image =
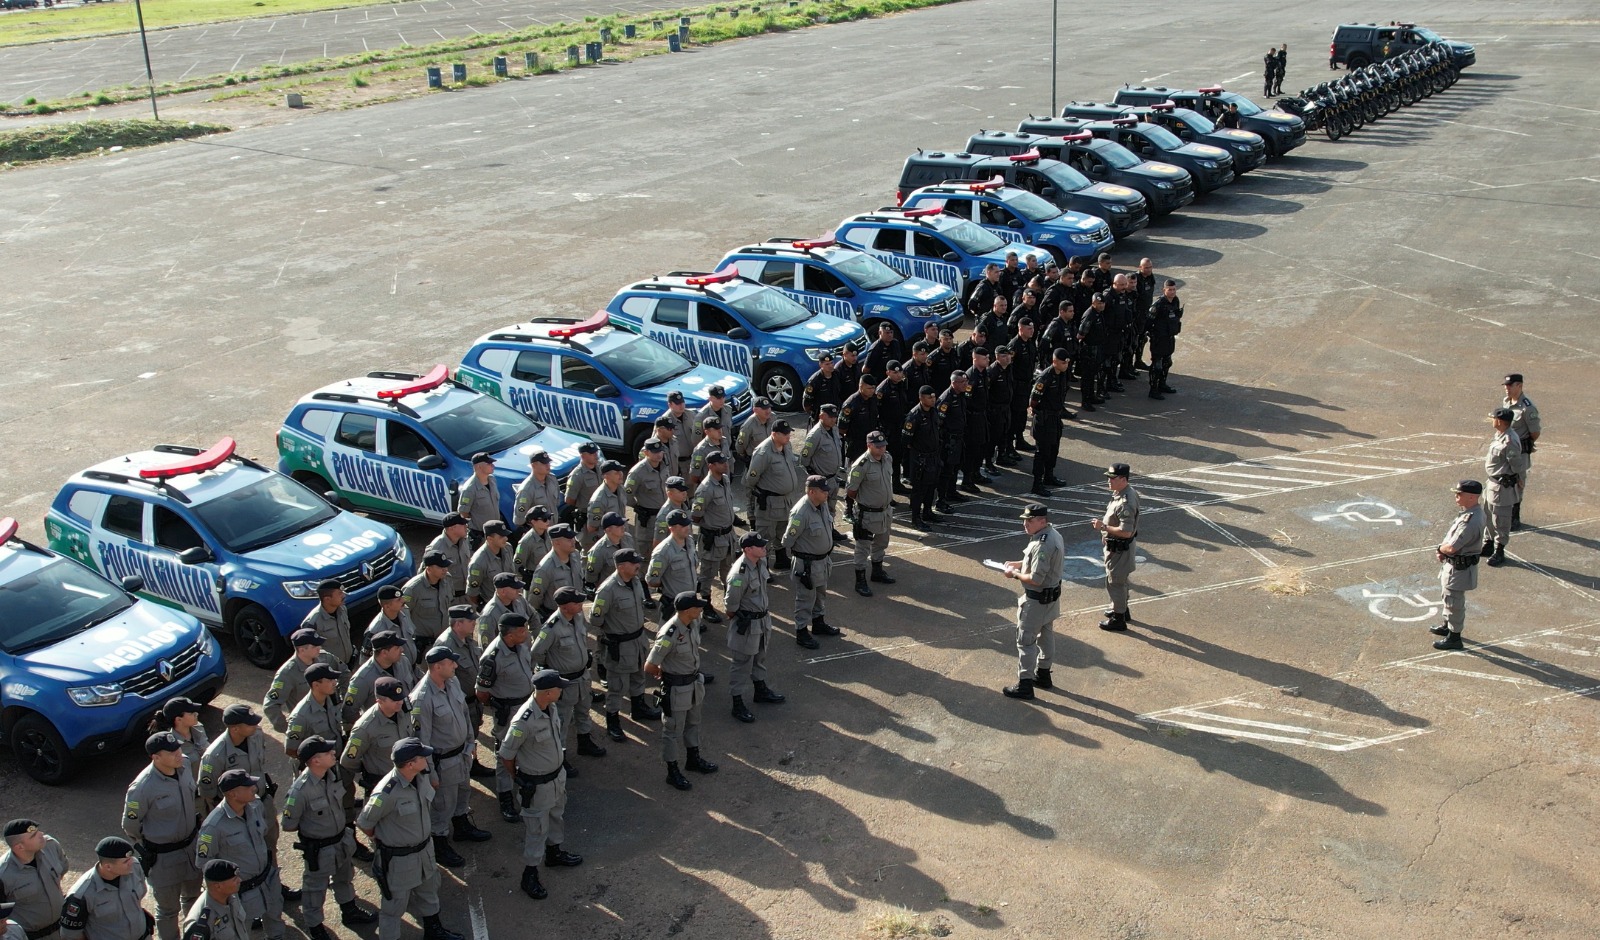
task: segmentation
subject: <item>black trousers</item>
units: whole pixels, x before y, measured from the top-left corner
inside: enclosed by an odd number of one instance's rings
[[[932,509],[937,496],[940,475],[938,458],[934,455],[913,455],[910,460],[911,468],[908,472],[912,489],[910,501],[913,517],[919,517]]]
[[[1042,485],[1046,479],[1054,475],[1062,433],[1059,414],[1035,414],[1033,433],[1036,449],[1033,460],[1033,480],[1035,485]]]
[[[992,464],[995,459],[1009,452],[1014,442],[1012,427],[1013,412],[1009,405],[1003,410],[989,412],[989,445],[984,459]]]
[[[1024,435],[1027,426],[1028,410],[1028,391],[1019,396],[1020,401],[1012,404],[1008,428],[1008,433],[1013,449],[1016,445],[1024,442]]]
[[[983,481],[980,471],[981,466],[990,453],[989,443],[990,439],[989,430],[986,425],[979,424],[977,433],[972,432],[973,425],[969,424],[969,429],[963,444],[962,471],[964,481],[969,484],[981,485]],[[982,422],[986,416],[975,416],[977,421]]]
[[[944,442],[944,448],[939,476],[939,495],[947,499],[956,496],[956,485],[959,472],[963,464],[964,451],[962,440],[958,439]]]

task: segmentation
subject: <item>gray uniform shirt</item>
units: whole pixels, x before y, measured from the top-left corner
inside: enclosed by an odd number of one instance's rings
[[[714,442],[706,438],[697,443],[691,455],[689,470],[687,481],[692,486],[707,474],[707,466],[706,457],[710,454],[715,452],[728,453],[728,435],[724,432],[721,442]]]
[[[644,580],[636,575],[630,582],[624,582],[614,573],[598,587],[590,616],[590,622],[604,633],[615,635],[626,635],[644,627]]]
[[[442,532],[425,547],[423,556],[433,552],[440,552],[452,560],[446,577],[450,584],[450,593],[452,597],[457,597],[465,594],[466,578],[472,555],[470,540],[465,534],[458,542],[452,543],[446,534]]]
[[[808,430],[805,440],[800,449],[802,463],[809,472],[827,477],[831,482],[838,476],[843,464],[844,455],[841,439],[836,425],[832,428],[826,428],[819,422]]]
[[[598,584],[615,571],[614,555],[624,549],[632,549],[636,547],[633,538],[625,532],[619,541],[614,542],[609,538],[602,538],[584,554],[584,573],[585,583]]]
[[[768,420],[761,422],[753,411],[751,415],[739,428],[734,446],[734,454],[747,462],[751,460],[756,449],[763,441],[770,439],[770,429],[777,415],[769,413]]]
[[[496,479],[492,473],[486,481],[480,482],[475,474],[462,483],[458,505],[458,512],[467,517],[469,529],[480,532],[486,523],[493,520],[501,519],[500,500]]]
[[[626,498],[620,484],[615,492],[601,484],[593,493],[587,506],[587,528],[597,532],[602,530],[601,524],[605,515],[610,511],[626,517]]]
[[[1463,556],[1477,554],[1482,546],[1486,524],[1482,504],[1460,511],[1453,521],[1441,543],[1454,549],[1455,553]],[[1478,567],[1473,566],[1458,570],[1446,560],[1441,566],[1441,588],[1447,591],[1470,591],[1478,587]]]
[[[358,816],[357,827],[374,833],[376,841],[390,848],[406,848],[422,845],[420,850],[411,854],[390,858],[385,877],[393,893],[408,891],[422,884],[431,873],[436,863],[431,844],[430,804],[435,793],[429,775],[419,774],[409,783],[396,771],[390,771],[377,785]]]
[[[887,510],[892,502],[894,475],[893,459],[886,452],[881,460],[873,458],[870,451],[859,456],[851,465],[846,484],[847,490],[853,492],[859,507],[877,511]]]
[[[673,502],[669,496],[668,502],[664,505],[654,521],[652,532],[652,545],[670,538],[670,526],[668,522],[669,514],[674,511],[681,511],[688,515],[691,509],[687,501],[681,504]]]
[[[551,550],[551,540],[546,534],[541,533],[530,527],[518,541],[513,560],[516,570],[531,572]]]
[[[313,839],[325,839],[342,834],[347,822],[342,802],[343,786],[337,769],[330,768],[320,779],[309,770],[303,771],[291,784],[286,794],[280,821],[283,830],[298,833]]]
[[[1020,574],[1036,583],[1028,590],[1042,590],[1056,587],[1061,583],[1064,560],[1064,544],[1059,531],[1052,526],[1048,525],[1030,538],[1024,550]]]
[[[675,613],[664,623],[655,640],[647,657],[647,663],[658,665],[664,674],[679,676],[697,674],[700,670],[700,646],[701,622],[699,618],[685,625]]]
[[[460,688],[470,694],[476,687],[476,681],[478,664],[483,652],[472,631],[468,631],[465,637],[458,637],[453,629],[441,635],[437,643],[457,653],[460,658],[457,668],[456,679]],[[428,681],[425,670],[421,681]]]
[[[201,810],[207,812],[221,802],[222,797],[217,787],[217,781],[227,770],[242,769],[259,779],[257,795],[265,800],[271,780],[265,769],[265,736],[259,731],[244,740],[243,747],[235,746],[226,732],[209,746],[199,763],[197,777],[197,793]]]
[[[664,618],[672,618],[670,599],[682,592],[693,592],[697,585],[696,555],[687,541],[682,545],[669,538],[657,544],[653,551],[645,583],[661,597],[667,612],[663,614]]]
[[[574,508],[580,512],[586,511],[593,493],[602,485],[603,477],[597,466],[590,468],[580,464],[568,476],[565,487],[564,496],[566,505]]]
[[[535,609],[526,598],[520,595],[516,596],[510,605],[506,605],[496,594],[489,601],[477,619],[477,639],[480,645],[485,645],[499,635],[499,623],[507,613],[516,613],[528,617],[530,626],[536,622],[537,616]]]
[[[731,528],[734,524],[734,506],[729,477],[725,473],[719,481],[709,476],[701,482],[695,493],[691,508],[691,516],[694,522],[703,527],[719,529]]]
[[[196,794],[194,779],[187,765],[170,777],[160,772],[151,763],[140,772],[127,790],[122,823],[123,832],[134,842],[144,841],[155,844],[175,844],[188,839],[197,829]],[[193,881],[200,877],[191,846],[161,853],[147,873],[147,880],[152,886],[159,887]]]
[[[1513,413],[1511,428],[1526,447],[1530,434],[1542,434],[1541,421],[1537,407],[1528,397],[1523,396],[1516,401],[1506,398],[1502,400],[1502,406],[1511,409]]]
[[[588,623],[580,608],[573,619],[569,620],[558,610],[547,619],[531,643],[531,654],[534,660],[571,678],[583,671],[589,660],[587,644]]]
[[[779,449],[769,437],[755,448],[746,477],[746,482],[753,492],[757,489],[774,494],[780,505],[787,504],[803,486],[804,480],[798,455],[789,444]]]
[[[507,646],[503,637],[497,637],[487,648],[480,661],[477,683],[478,688],[488,691],[492,698],[520,702],[532,694],[532,661],[529,644],[525,642],[514,648]]]
[[[624,481],[623,490],[628,504],[647,511],[657,510],[665,503],[665,481],[677,473],[665,458],[656,466],[651,465],[648,459],[641,459],[629,471]]]
[[[449,621],[448,609],[452,604],[453,592],[448,569],[437,585],[429,583],[425,572],[420,572],[407,582],[402,589],[406,612],[409,616],[417,637],[424,641],[431,640],[441,635],[448,629]]]
[[[416,734],[424,743],[440,752],[452,750],[466,743],[471,739],[473,731],[470,721],[467,701],[456,676],[448,679],[443,686],[435,685],[431,678],[425,676],[416,686],[411,695],[412,713],[416,723]]]
[[[263,711],[274,728],[281,732],[287,727],[286,716],[309,692],[310,686],[303,673],[311,664],[324,663],[333,667],[340,675],[340,685],[346,684],[347,666],[325,650],[319,652],[310,664],[303,663],[296,657],[292,657],[280,666],[263,701]]]
[[[352,634],[347,607],[343,604],[331,615],[319,603],[302,621],[301,627],[313,629],[324,638],[324,651],[334,657],[341,666],[350,662],[354,653]]]
[[[114,883],[101,878],[96,867],[91,867],[67,890],[61,909],[61,940],[140,940],[153,928],[153,921],[142,908],[142,901],[148,890],[143,870],[136,861],[131,872],[116,879]]]
[[[386,631],[398,633],[408,644],[402,648],[402,660],[409,667],[414,667],[414,652],[417,635],[417,630],[407,611],[402,607],[397,620],[390,620],[380,611],[369,623],[363,634],[359,654],[364,657],[370,657],[372,653],[372,639],[378,633]]]
[[[212,900],[208,893],[203,892],[195,901],[182,920],[180,937],[184,940],[250,940],[251,920],[237,894],[220,904]]]
[[[8,918],[29,931],[40,930],[56,922],[61,916],[64,896],[60,882],[70,867],[65,851],[55,838],[47,835],[41,848],[31,864],[23,864],[10,850],[0,855],[0,900],[17,905]]]
[[[313,694],[308,693],[295,708],[289,718],[285,741],[286,753],[290,751],[298,752],[300,742],[313,735],[317,735],[336,743],[342,742],[344,737],[341,717],[342,705],[335,696],[330,696],[323,702],[319,703]]]
[[[792,506],[781,544],[786,549],[811,555],[825,555],[831,553],[833,546],[832,514],[826,501],[814,507],[808,497],[802,497]]]
[[[1484,463],[1485,474],[1497,485],[1506,485],[1492,479],[1498,476],[1521,475],[1523,467],[1522,444],[1514,432],[1509,430],[1504,433],[1496,433],[1489,446]]]
[[[417,677],[409,661],[403,656],[387,669],[378,665],[376,659],[368,659],[360,666],[352,677],[342,705],[341,718],[347,726],[351,724],[376,701],[375,684],[378,679],[386,676],[398,679],[405,688],[409,689],[415,684]]]
[[[561,767],[564,755],[563,737],[559,709],[552,707],[541,709],[534,701],[529,701],[516,715],[497,753],[502,760],[511,760],[515,763],[517,772],[525,775],[536,776],[552,772]]]
[[[527,511],[536,505],[544,505],[554,517],[561,503],[562,496],[560,486],[553,473],[547,473],[544,481],[540,482],[531,472],[518,486],[515,493],[514,514],[514,523],[520,526],[526,518]]]
[[[732,437],[735,429],[732,405],[725,400],[721,409],[714,408],[710,400],[703,404],[692,416],[691,433],[693,439],[697,444],[703,442],[705,438],[704,423],[707,418],[714,416],[720,419],[723,432],[723,441],[719,448],[727,456],[732,457]]]
[[[1138,527],[1139,503],[1138,495],[1130,485],[1118,493],[1114,493],[1108,503],[1101,520],[1104,525],[1117,528],[1131,533],[1130,537],[1136,536]]]
[[[197,864],[203,867],[210,859],[221,858],[239,866],[241,879],[247,880],[270,869],[275,846],[269,845],[267,835],[269,823],[263,804],[257,799],[243,806],[243,813],[237,813],[224,802],[212,809],[201,825],[195,848]]]
[[[727,644],[731,652],[752,655],[759,652],[764,635],[771,630],[767,577],[768,570],[765,560],[753,563],[741,553],[729,571],[726,598],[726,606],[730,615],[727,619]],[[738,611],[763,612],[762,616],[748,621],[748,628],[744,634],[738,633],[738,619],[735,615]]]
[[[487,597],[494,592],[493,582],[496,575],[517,570],[515,562],[515,551],[509,541],[498,551],[493,551],[486,542],[473,555],[469,565],[466,587],[467,595],[474,597]]]
[[[554,549],[545,555],[534,572],[528,586],[528,598],[539,610],[547,612],[554,609],[554,595],[560,587],[567,586],[583,591],[585,583],[585,554],[575,548],[566,560],[562,561]]]
[[[351,773],[364,772],[378,778],[394,768],[391,755],[393,745],[403,738],[415,735],[415,725],[412,714],[402,709],[392,717],[385,716],[375,703],[363,711],[352,726],[349,739],[339,757],[339,766]]]

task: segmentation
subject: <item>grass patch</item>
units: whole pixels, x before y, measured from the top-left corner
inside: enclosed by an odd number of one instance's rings
[[[42,7],[17,11],[0,18],[0,46],[64,39],[81,38],[137,31],[137,22],[133,2],[118,2],[48,9]],[[201,24],[255,17],[301,13],[348,7],[392,3],[396,0],[258,0],[247,5],[233,0],[156,0],[142,4],[147,29]]]
[[[1267,571],[1258,589],[1272,594],[1287,596],[1303,596],[1312,592],[1313,588],[1306,580],[1302,568],[1288,566],[1276,566]]]
[[[863,936],[872,940],[902,940],[906,938],[943,937],[950,935],[952,928],[940,917],[936,917],[931,924],[907,908],[897,907],[886,909],[868,919],[863,931]]]
[[[104,149],[140,147],[228,131],[226,126],[206,124],[141,120],[94,121],[54,125],[0,132],[0,161],[9,164],[27,163],[79,155]]]

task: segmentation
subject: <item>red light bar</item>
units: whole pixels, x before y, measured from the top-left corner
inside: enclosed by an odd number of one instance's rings
[[[1199,88],[1198,91],[1203,94],[1219,94],[1225,90],[1223,86],[1217,85]]]
[[[1081,141],[1093,139],[1094,135],[1090,132],[1085,131],[1062,136],[1061,139],[1065,141]]]
[[[206,451],[180,462],[143,468],[139,472],[140,478],[162,480],[178,476],[203,472],[219,466],[232,456],[236,449],[236,442],[232,438],[224,437]]]
[[[731,265],[712,274],[687,278],[685,283],[691,286],[702,286],[730,282],[739,276],[737,269]]]
[[[564,338],[595,331],[609,324],[609,316],[607,312],[602,310],[585,320],[566,327],[562,327],[550,330],[548,334],[550,338]]]
[[[1111,123],[1115,126],[1131,126],[1140,123],[1137,118],[1115,118]]]
[[[431,390],[440,386],[448,380],[448,371],[445,365],[441,364],[436,366],[425,375],[414,382],[376,391],[376,397],[380,399],[399,399],[411,394]]]
[[[1176,110],[1176,103],[1171,101],[1165,101],[1159,103],[1153,104],[1149,107],[1153,111],[1162,111],[1164,112]]]
[[[1036,162],[1043,158],[1037,149],[1033,149],[1020,154],[1011,155],[1007,158],[1014,163]]]
[[[801,250],[806,250],[819,249],[833,247],[836,243],[835,238],[825,238],[823,239],[804,241],[796,241],[791,243],[792,247]]]
[[[943,212],[942,204],[936,207],[905,210],[902,214],[907,218],[921,218],[934,216]]]
[[[6,517],[0,519],[0,544],[3,544],[11,539],[15,535],[18,530],[19,524],[15,518]]]
[[[1002,188],[1005,184],[1004,178],[998,175],[987,181],[969,184],[968,189],[972,192],[986,192]]]

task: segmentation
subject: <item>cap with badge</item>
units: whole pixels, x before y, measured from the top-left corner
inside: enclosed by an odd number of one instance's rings
[[[562,586],[555,591],[553,601],[558,606],[575,603],[582,604],[585,599],[583,591],[570,586]]]
[[[685,395],[680,391],[675,390],[668,393],[667,398],[668,403],[681,404],[685,402]]]
[[[619,472],[626,472],[626,468],[624,464],[614,459],[603,461],[599,468],[602,473]]]
[[[1024,507],[1020,517],[1022,519],[1044,518],[1048,517],[1048,508],[1042,504],[1034,503],[1030,503]]]
[[[540,690],[563,689],[571,685],[573,681],[563,678],[557,670],[548,668],[540,670],[533,675],[532,679],[533,689]]]
[[[407,702],[407,691],[405,685],[397,678],[390,676],[382,676],[374,684],[374,692],[375,696],[393,701],[402,703],[404,711],[409,711],[409,706]]]
[[[820,406],[819,413],[837,417],[839,411],[838,406],[832,403],[825,403]]]
[[[576,534],[575,529],[571,525],[564,523],[559,523],[550,527],[547,531],[547,536],[552,539],[576,539]]]
[[[448,615],[451,620],[476,620],[477,616],[476,610],[470,604],[460,604],[449,607]]]
[[[159,732],[148,736],[145,745],[147,755],[153,756],[159,753],[181,750],[183,741],[173,732]]]
[[[709,397],[726,398],[726,389],[721,385],[712,385],[706,390]]]
[[[620,550],[615,553],[613,557],[614,562],[619,565],[628,563],[639,564],[644,560],[641,554],[635,550],[630,548]]]
[[[441,523],[442,527],[447,529],[456,526],[466,526],[467,520],[458,512],[451,512],[444,516]]]
[[[15,819],[6,823],[3,832],[3,838],[8,840],[29,834],[39,829],[37,823],[29,819]]]
[[[773,407],[771,401],[765,397],[759,397],[754,400],[752,407],[757,408],[770,410]]]
[[[185,714],[198,713],[201,709],[200,705],[185,697],[180,696],[168,700],[164,703],[161,710],[164,717],[171,721]]]
[[[240,877],[238,866],[232,862],[225,859],[212,859],[205,864],[203,871],[203,877],[206,882],[215,884],[229,881]]]
[[[338,748],[337,743],[318,735],[311,735],[304,739],[299,745],[297,752],[298,759],[307,763],[313,757],[323,753],[337,754]]]
[[[400,588],[394,585],[385,585],[378,590],[377,597],[378,601],[397,600],[402,599],[404,595]]]
[[[503,634],[515,629],[528,626],[529,620],[527,616],[523,614],[513,612],[503,615],[499,622],[499,630]]]
[[[486,463],[493,464],[496,462],[494,457],[490,454],[486,452],[476,452],[471,459],[474,465]]]
[[[673,510],[666,515],[666,524],[669,526],[688,526],[692,523],[688,514],[682,510]]]
[[[1489,417],[1495,420],[1501,420],[1509,422],[1515,419],[1514,413],[1510,408],[1500,407],[1493,410],[1489,413]]]
[[[777,433],[788,434],[792,433],[792,426],[785,419],[779,419],[773,423],[770,429],[770,433]]]
[[[226,707],[223,712],[223,718],[225,726],[250,725],[259,725],[263,717],[248,705],[240,703],[236,703]]]
[[[217,785],[220,792],[225,793],[234,789],[246,787],[254,789],[260,784],[260,778],[252,775],[246,770],[237,768],[226,771],[218,778]]]
[[[652,454],[659,454],[664,452],[666,448],[665,443],[658,439],[651,439],[644,444],[643,449],[646,452]]]
[[[707,465],[727,463],[727,456],[721,450],[713,450],[706,455],[704,459]]]
[[[126,859],[135,856],[135,849],[132,843],[125,839],[113,836],[109,836],[100,840],[95,847],[96,858],[109,861]]]
[[[1522,384],[1524,380],[1523,374],[1519,373],[1511,373],[1506,375],[1503,381],[1503,385]]]
[[[1127,478],[1132,474],[1129,465],[1125,463],[1112,463],[1104,472],[1104,476],[1108,478],[1112,478],[1116,477]]]
[[[449,647],[443,646],[433,646],[425,653],[425,661],[430,665],[448,660],[457,663],[461,662],[461,656]]]
[[[530,464],[536,463],[540,463],[548,465],[552,463],[551,455],[546,450],[537,450],[531,454],[529,460]]]
[[[1483,492],[1483,484],[1476,480],[1466,479],[1460,481],[1452,488],[1453,492],[1476,495],[1481,495]]]
[[[817,474],[812,474],[807,477],[805,481],[805,485],[807,489],[818,489],[827,490],[829,486],[829,481],[828,477]]]
[[[756,532],[749,532],[740,539],[740,548],[761,547],[766,547],[769,543],[768,539]]]
[[[873,430],[868,433],[866,437],[866,442],[870,445],[887,445],[888,441],[886,436],[880,430]]]
[[[425,567],[440,567],[447,568],[451,566],[452,562],[448,556],[441,552],[433,551],[426,554],[423,559],[423,563]]]
[[[302,628],[294,632],[291,637],[292,644],[297,647],[311,645],[319,647],[325,645],[325,639],[313,628]]]
[[[325,680],[337,680],[340,674],[330,663],[316,662],[305,669],[304,676],[308,683],[313,683]]]
[[[524,522],[543,521],[550,521],[553,517],[551,512],[548,507],[542,504],[537,504],[529,508],[524,518]]]
[[[486,522],[482,528],[484,535],[488,536],[492,535],[497,536],[510,536],[511,532],[510,527],[502,520],[497,519]]]
[[[435,750],[422,742],[418,737],[407,737],[397,741],[391,748],[391,757],[396,768],[416,758],[433,756]]]
[[[664,486],[669,490],[688,491],[688,483],[683,477],[675,475],[667,478]]]
[[[702,430],[721,429],[723,425],[720,417],[713,415],[704,419],[701,424]]]
[[[524,587],[524,584],[515,572],[500,572],[495,575],[493,581],[493,586],[497,589],[507,588],[520,589]]]
[[[578,452],[581,454],[597,454],[601,451],[598,444],[591,441],[586,441],[578,446]]]
[[[693,592],[687,591],[676,594],[673,600],[673,609],[678,612],[703,609],[706,605],[705,600]]]
[[[602,528],[621,527],[627,524],[624,516],[618,512],[611,511],[604,514],[601,521]]]

